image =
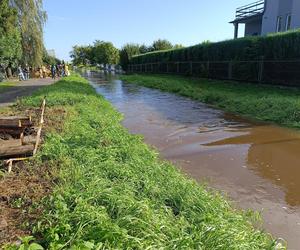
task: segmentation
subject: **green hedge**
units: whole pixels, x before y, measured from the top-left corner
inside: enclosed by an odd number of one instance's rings
[[[300,59],[300,30],[292,31],[283,33],[279,33],[261,37],[247,37],[233,40],[229,40],[215,43],[209,43],[201,44],[185,48],[163,51],[158,51],[136,56],[131,59],[130,63],[135,64],[177,61],[221,61],[232,60],[236,61],[253,60],[259,60],[263,56],[265,60],[281,60]]]

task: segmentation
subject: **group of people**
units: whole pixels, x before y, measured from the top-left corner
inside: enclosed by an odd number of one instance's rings
[[[21,81],[25,81],[29,79],[30,79],[30,72],[33,72],[35,76],[35,77],[46,78],[47,76],[51,76],[53,80],[54,79],[57,77],[62,77],[69,76],[70,74],[69,68],[68,65],[63,62],[62,64],[54,64],[47,66],[41,66],[36,70],[31,69],[26,63],[25,67],[19,66],[18,67],[18,72],[19,80]]]
[[[18,72],[19,80],[22,81],[29,80],[30,78],[30,67],[26,64],[24,68],[23,69],[20,65],[18,68]]]
[[[51,73],[52,79],[55,79],[57,77],[62,77],[69,76],[70,74],[69,69],[67,64],[64,63],[62,64],[57,65],[53,64],[51,66]]]

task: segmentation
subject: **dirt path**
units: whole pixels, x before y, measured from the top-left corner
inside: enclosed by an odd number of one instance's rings
[[[8,106],[14,103],[17,99],[21,97],[30,95],[35,91],[40,88],[51,84],[55,82],[50,78],[47,78],[45,79],[31,79],[27,81],[23,81],[12,87],[10,87],[0,92],[0,107]]]

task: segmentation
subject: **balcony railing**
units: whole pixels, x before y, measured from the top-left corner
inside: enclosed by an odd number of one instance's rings
[[[247,18],[253,16],[260,14],[264,12],[265,5],[265,1],[264,0],[260,0],[260,1],[255,2],[241,7],[236,9],[236,20],[239,19]]]

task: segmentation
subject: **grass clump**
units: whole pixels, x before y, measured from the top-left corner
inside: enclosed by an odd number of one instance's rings
[[[183,175],[172,164],[160,160],[157,152],[149,148],[139,136],[131,135],[120,123],[123,117],[104,98],[96,94],[92,87],[82,78],[75,76],[60,81],[37,92],[34,96],[24,99],[21,104],[30,107],[39,105],[42,97],[46,95],[49,106],[63,108],[67,113],[62,132],[48,133],[42,149],[38,157],[39,161],[52,167],[59,166],[59,173],[52,195],[44,201],[44,215],[35,228],[35,237],[41,239],[38,243],[49,249],[244,249],[275,249],[275,242],[271,236],[253,227],[256,217],[253,213],[236,210],[220,195],[212,192]]]
[[[120,77],[125,81],[142,85],[148,87],[160,89],[160,90],[170,92],[189,97],[222,109],[226,111],[263,121],[266,121],[289,127],[300,128],[300,90],[296,88],[282,88],[266,85],[258,85],[235,82],[192,78],[180,76],[158,75],[124,75]]]
[[[16,85],[18,83],[16,82],[0,82],[0,93],[5,91],[7,89]]]

